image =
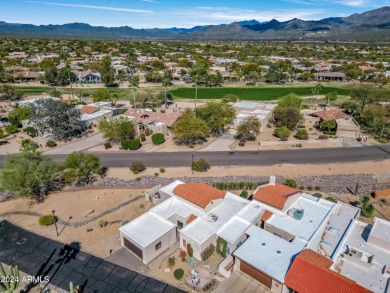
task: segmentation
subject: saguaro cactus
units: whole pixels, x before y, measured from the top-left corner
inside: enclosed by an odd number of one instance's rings
[[[19,271],[18,266],[14,266],[16,267],[14,269],[11,265],[9,268],[9,272],[10,273],[6,274],[2,264],[0,262],[0,292],[12,293],[18,288],[19,284],[20,277],[19,276]]]

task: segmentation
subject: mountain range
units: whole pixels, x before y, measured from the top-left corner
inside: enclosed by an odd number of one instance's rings
[[[172,39],[195,40],[248,40],[281,41],[323,41],[346,42],[390,42],[390,6],[385,7],[346,17],[333,17],[320,20],[312,20],[306,21],[297,19],[281,22],[274,19],[267,22],[261,22],[254,20],[248,20],[229,24],[198,26],[191,28],[175,28],[135,29],[129,26],[115,27],[92,26],[84,23],[74,23],[59,25],[37,25],[0,22],[0,37],[35,37],[68,38],[109,39]]]

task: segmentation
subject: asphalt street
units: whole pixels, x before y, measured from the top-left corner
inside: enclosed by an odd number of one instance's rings
[[[118,153],[95,153],[100,157],[102,165],[108,167],[129,167],[133,161],[141,161],[148,167],[169,167],[190,166],[192,161],[200,158],[204,158],[214,166],[222,166],[227,165],[234,166],[267,166],[284,163],[295,164],[313,164],[336,163],[341,163],[390,159],[390,145],[385,145],[381,146],[375,146],[354,148],[310,149],[281,150],[263,151],[199,152],[152,153],[130,152],[126,153],[122,152]],[[67,156],[66,154],[52,154],[48,156],[61,163]],[[0,156],[0,165],[4,162],[5,156]]]

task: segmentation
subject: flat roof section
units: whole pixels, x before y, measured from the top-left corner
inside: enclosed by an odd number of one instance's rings
[[[125,225],[119,228],[121,232],[133,239],[144,248],[151,244],[169,231],[176,228],[176,225],[175,225],[169,221],[156,216],[149,212],[144,214]]]
[[[266,274],[270,277],[284,284],[284,280],[291,263],[291,259],[303,249],[305,245],[305,242],[295,238],[291,243],[275,235],[256,226],[252,226],[246,232],[250,237],[232,254],[246,263]]]

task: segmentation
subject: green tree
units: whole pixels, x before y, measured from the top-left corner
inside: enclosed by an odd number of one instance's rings
[[[59,174],[60,169],[58,165],[52,161],[49,157],[43,156],[37,152],[21,152],[14,154],[8,155],[3,166],[0,170],[0,185],[6,190],[21,196],[30,196],[34,199],[39,202],[43,201],[45,196],[51,191],[59,189],[62,185],[62,180]]]
[[[111,57],[107,56],[104,56],[100,62],[99,71],[101,75],[101,80],[107,87],[107,85],[111,85],[114,83],[115,79],[115,75],[114,70],[111,66],[111,61],[112,63]]]
[[[236,116],[236,112],[234,107],[222,101],[218,102],[208,102],[207,104],[200,107],[196,109],[196,116],[200,118],[206,122],[210,130],[212,135],[218,135],[224,132],[224,127],[232,122]]]
[[[375,208],[371,202],[370,204],[370,200],[369,197],[365,196],[363,199],[362,203],[361,212],[362,216],[367,218],[371,218],[375,210]]]
[[[227,102],[225,103],[231,102],[236,103],[239,99],[239,97],[237,95],[233,94],[227,94],[222,97],[222,101]]]
[[[48,133],[56,140],[67,140],[76,135],[82,133],[82,127],[80,123],[80,112],[72,106],[57,100],[49,99],[39,100],[30,106],[31,110],[30,120],[42,135]]]
[[[104,138],[117,141],[129,139],[133,138],[134,134],[134,131],[133,122],[128,119],[124,117],[120,117],[115,119],[112,118],[107,120],[105,119],[100,120],[98,124],[98,128],[101,133],[102,133]]]
[[[337,92],[330,92],[326,94],[325,99],[326,102],[325,107],[327,107],[331,102],[335,102],[338,98],[338,96]]]
[[[193,111],[188,110],[182,114],[182,116],[178,120],[173,126],[172,129],[175,139],[179,143],[189,145],[198,143],[205,140],[209,136],[210,130],[205,121],[197,117]]]
[[[239,125],[237,129],[237,136],[241,139],[247,140],[252,136],[257,136],[260,132],[261,127],[261,123],[259,119],[255,117],[252,116],[245,119],[242,124]]]
[[[356,101],[360,106],[360,113],[363,113],[365,106],[376,101],[379,95],[379,94],[378,90],[376,90],[370,85],[363,85],[355,87],[354,87],[351,92],[351,96],[352,100]]]
[[[30,107],[24,106],[20,107],[17,103],[9,115],[8,119],[10,123],[15,125],[19,127],[22,125],[22,121],[29,118],[31,114],[31,110]]]
[[[22,98],[23,94],[19,92],[16,88],[10,85],[6,84],[2,85],[0,85],[0,101],[13,101],[18,100]]]
[[[28,151],[32,152],[37,150],[38,148],[38,144],[30,139],[23,139],[20,146],[20,151]]]
[[[98,89],[94,92],[93,97],[93,102],[111,101],[111,95],[108,89]]]
[[[68,182],[74,183],[77,185],[87,185],[95,181],[98,175],[102,175],[102,169],[100,166],[100,161],[98,157],[91,154],[87,154],[80,152],[74,152],[67,157],[64,162],[64,168],[63,173],[64,179]]]
[[[295,94],[289,94],[285,96],[284,96],[279,99],[278,100],[278,107],[283,108],[294,108],[300,110],[302,107],[302,103],[303,101],[301,97]]]
[[[337,125],[335,120],[330,120],[326,121],[322,121],[320,124],[320,127],[323,129],[328,129],[326,130],[331,131],[335,129],[336,129]]]
[[[167,99],[167,87],[171,85],[172,82],[170,81],[173,79],[171,71],[166,71],[164,74],[162,81],[162,85],[164,86],[165,96],[164,105],[165,103],[165,108],[168,108]]]
[[[364,127],[371,133],[376,135],[380,138],[384,137],[389,138],[390,136],[390,105],[383,106],[375,104],[365,106],[365,109],[361,117],[361,121]]]
[[[277,126],[282,127],[280,126],[285,126],[289,129],[293,130],[302,118],[303,117],[299,110],[295,108],[283,108],[279,106],[275,108],[273,112],[274,118],[275,121]]]

